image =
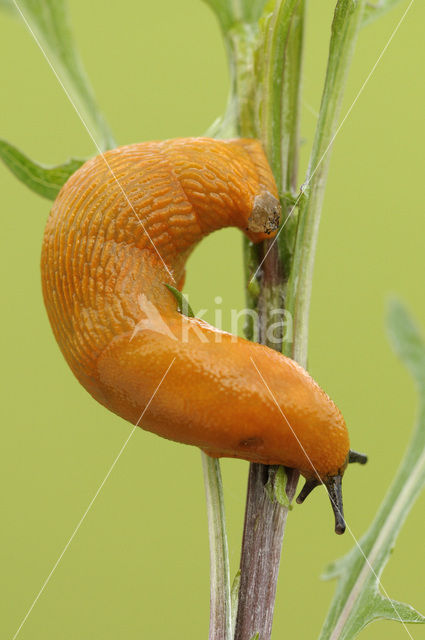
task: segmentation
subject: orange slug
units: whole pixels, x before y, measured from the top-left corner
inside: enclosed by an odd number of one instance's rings
[[[238,227],[255,243],[275,234],[279,224],[280,208],[275,182],[259,141],[244,139],[221,141],[205,138],[188,138],[128,145],[90,159],[67,180],[54,203],[45,230],[41,261],[43,295],[53,332],[67,362],[82,385],[99,403],[136,425],[144,411],[142,427],[165,438],[197,446],[213,457],[233,457],[270,465],[283,465],[300,470],[307,481],[297,500],[301,503],[314,486],[325,483],[335,512],[336,531],[341,534],[345,527],[342,511],[341,478],[348,461],[365,461],[361,454],[350,452],[347,428],[339,409],[301,366],[276,351],[216,329],[204,321],[180,314],[175,296],[164,285],[183,287],[186,260],[196,244],[211,231],[230,226]],[[161,379],[161,388],[152,399]]]

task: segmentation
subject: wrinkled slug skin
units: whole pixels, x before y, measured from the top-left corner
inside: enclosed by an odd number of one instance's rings
[[[174,357],[175,361],[143,416],[142,427],[169,439],[198,446],[213,456],[234,457],[269,464],[281,464],[298,469],[307,477],[314,476],[313,466],[321,477],[336,474],[344,469],[350,444],[344,419],[334,404],[299,364],[270,349],[220,331],[199,319],[187,318],[178,312],[176,300],[164,285],[183,286],[186,259],[196,244],[210,232],[226,226],[237,226],[255,242],[269,236],[259,231],[253,218],[255,202],[277,198],[276,185],[259,142],[252,140],[219,141],[195,138],[135,144],[115,149],[88,161],[67,181],[55,201],[46,225],[41,262],[44,301],[57,342],[76,377],[96,400],[135,425]],[[273,393],[279,409],[253,364],[252,358]],[[175,279],[166,271],[162,259]]]

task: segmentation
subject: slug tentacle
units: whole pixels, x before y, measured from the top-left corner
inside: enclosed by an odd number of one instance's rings
[[[243,139],[220,141],[204,138],[192,138],[135,144],[116,149],[87,161],[63,186],[54,204],[45,228],[41,261],[43,296],[54,334],[66,360],[83,386],[104,406],[136,425],[143,411],[143,428],[170,439],[197,446],[216,457],[226,456],[298,469],[307,478],[319,478],[326,483],[341,514],[337,522],[338,533],[343,527],[340,475],[348,460],[365,461],[361,454],[349,453],[349,439],[344,419],[332,401],[301,366],[276,351],[218,330],[202,320],[180,315],[176,298],[164,284],[181,289],[184,281],[186,260],[197,243],[210,232],[230,225],[241,229],[254,243],[273,236],[278,228],[281,208],[275,182],[259,141]],[[163,371],[174,361],[158,395],[146,406]],[[301,502],[319,481],[308,480],[297,501]]]
[[[313,490],[315,488],[321,484],[320,480],[316,478],[310,478],[306,480],[306,481],[301,491],[296,499],[297,504],[302,504],[304,501]]]
[[[349,452],[348,459],[348,463],[358,463],[363,465],[367,463],[368,459],[367,455],[350,449]]]
[[[343,510],[342,491],[342,479],[341,475],[337,475],[329,478],[324,483],[327,489],[333,511],[335,518],[335,533],[342,534],[345,532],[346,527]]]

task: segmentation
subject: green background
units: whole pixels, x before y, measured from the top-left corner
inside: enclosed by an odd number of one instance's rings
[[[425,326],[424,271],[423,156],[424,138],[423,31],[425,4],[415,2],[335,142],[319,242],[312,303],[309,369],[342,409],[349,426],[353,447],[371,455],[368,466],[351,468],[344,479],[345,517],[358,539],[373,516],[393,476],[410,433],[416,409],[416,397],[408,375],[390,351],[383,329],[387,297],[394,292],[406,301],[420,323]],[[11,639],[129,434],[132,427],[94,402],[72,376],[54,341],[42,303],[39,270],[40,244],[50,203],[27,190],[0,165],[2,241],[2,396],[0,637]],[[207,638],[209,601],[207,526],[199,451],[136,431],[19,635],[22,640]],[[71,14],[77,41],[100,104],[120,144],[160,138],[201,135],[224,108],[229,85],[224,50],[215,18],[200,0],[106,3],[99,0],[71,0]],[[95,154],[94,146],[22,22],[4,13],[0,15],[2,87],[0,135],[46,164]],[[296,506],[289,518],[282,559],[273,638],[316,639],[335,586],[318,580],[324,565],[352,547],[352,536],[334,536],[331,511],[324,491],[317,491],[302,507]],[[244,307],[240,235],[228,229],[206,239],[189,260],[186,290],[194,309],[209,308],[208,320],[214,322],[214,296],[222,296],[224,328],[230,328],[230,308]],[[411,512],[382,580],[387,593],[424,611],[424,494]],[[303,171],[312,139],[324,72],[333,1],[317,0],[310,2],[306,44],[303,119]],[[408,4],[402,1],[397,8],[361,33],[342,112],[349,107]],[[248,463],[237,461],[222,462],[233,573],[237,569]],[[393,622],[375,622],[360,637],[371,640],[407,638],[404,628]],[[425,639],[425,627],[408,627],[415,640]]]

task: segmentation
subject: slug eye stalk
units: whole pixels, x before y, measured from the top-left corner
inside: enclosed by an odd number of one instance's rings
[[[358,463],[363,465],[366,464],[366,463],[368,459],[367,455],[358,452],[350,449],[349,452],[348,459],[348,463]]]
[[[346,527],[343,510],[342,491],[342,475],[337,475],[327,479],[325,483],[328,493],[335,518],[335,533],[339,535],[344,534]]]
[[[328,478],[323,482],[328,492],[328,493],[335,518],[335,533],[340,534],[344,533],[346,527],[343,512],[342,489],[342,475],[337,475]],[[299,504],[303,503],[314,488],[322,484],[322,482],[316,478],[307,479],[301,491],[295,500]]]
[[[326,487],[334,514],[335,518],[335,533],[340,535],[344,533],[346,528],[343,511],[342,488],[342,474],[328,477],[323,483]],[[295,501],[301,505],[314,488],[322,484],[322,482],[316,478],[308,478]],[[350,449],[348,456],[348,463],[358,463],[364,465],[368,459],[366,455]]]
[[[311,479],[307,479],[301,491],[298,496],[297,495],[296,502],[301,505],[315,487],[319,486],[322,483],[316,478],[309,478]]]

